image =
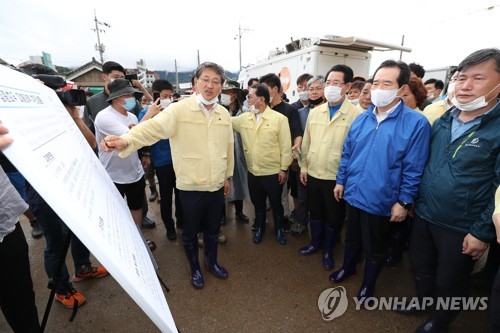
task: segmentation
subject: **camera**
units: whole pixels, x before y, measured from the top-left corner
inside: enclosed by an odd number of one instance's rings
[[[86,104],[86,99],[85,92],[80,89],[71,89],[64,91],[55,91],[60,100],[64,105],[73,106],[78,106]],[[62,77],[57,75],[39,74],[33,74],[32,77],[36,79],[41,80],[44,84],[50,88],[55,90],[63,88],[67,86],[66,80]]]
[[[78,106],[85,105],[86,103],[86,98],[85,91],[84,91],[80,89],[69,89],[71,90],[55,92],[56,93],[61,101],[64,105],[73,106]]]
[[[138,80],[138,75],[136,74],[126,74],[125,77],[125,79],[130,81],[132,84],[132,80]]]

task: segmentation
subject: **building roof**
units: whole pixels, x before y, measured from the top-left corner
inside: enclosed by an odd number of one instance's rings
[[[102,71],[102,64],[99,62],[93,57],[91,61],[85,64],[66,74],[67,81],[68,80],[72,80],[94,69],[96,69],[100,71]]]

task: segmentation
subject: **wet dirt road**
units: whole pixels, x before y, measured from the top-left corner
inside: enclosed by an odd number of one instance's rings
[[[263,242],[258,245],[252,244],[250,224],[244,224],[234,219],[234,205],[227,205],[227,223],[222,230],[228,238],[227,244],[219,246],[219,262],[229,270],[229,280],[218,280],[204,269],[205,287],[201,290],[196,290],[189,284],[189,268],[180,240],[180,230],[176,241],[168,241],[165,236],[165,229],[159,215],[159,204],[151,202],[149,216],[157,221],[157,227],[149,230],[143,229],[146,238],[154,240],[158,248],[153,253],[159,265],[159,274],[171,291],[165,295],[171,311],[180,332],[402,332],[413,332],[426,316],[403,316],[388,310],[357,310],[352,297],[356,296],[362,277],[362,265],[358,264],[358,273],[340,285],[346,288],[349,304],[346,313],[331,321],[324,321],[318,307],[318,297],[325,289],[333,287],[328,280],[329,272],[322,269],[320,253],[307,257],[298,256],[297,250],[308,242],[308,234],[297,237],[288,234],[288,243],[284,246],[279,245],[273,237],[271,212],[267,212],[269,223]],[[87,281],[73,284],[88,298],[87,304],[80,308],[74,322],[68,322],[71,312],[55,302],[52,308],[46,331],[51,333],[84,332],[159,332],[155,325],[124,291],[111,276],[99,280]],[[21,220],[30,248],[30,258],[38,311],[41,320],[50,291],[46,288],[47,280],[43,265],[44,238],[31,239],[29,222],[23,216]],[[403,261],[394,268],[383,270],[378,281],[376,296],[414,296],[414,288],[406,252]],[[454,323],[450,332],[489,332],[489,311],[463,311]],[[336,269],[342,264],[343,243],[339,243],[334,251]],[[0,315],[0,332],[11,332],[2,315]],[[254,215],[251,203],[245,202],[245,213],[252,219]],[[485,290],[473,289],[474,296],[488,296]],[[73,272],[72,259],[68,256],[68,269]]]

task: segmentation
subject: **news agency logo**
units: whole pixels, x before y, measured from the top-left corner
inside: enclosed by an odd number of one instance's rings
[[[359,299],[353,296],[355,306],[355,310],[383,310],[394,311],[398,309],[408,309],[425,310],[432,309],[450,311],[457,310],[468,311],[486,310],[488,307],[488,297],[437,297],[439,298],[425,297],[421,298],[415,297],[372,297]],[[323,320],[330,321],[341,316],[346,312],[348,305],[348,301],[346,289],[342,286],[336,286],[338,287],[325,289],[318,297],[318,308],[321,313]]]
[[[435,298],[431,297],[425,297],[421,298],[415,297],[372,297],[359,299],[353,297],[356,306],[356,310],[360,310],[362,307],[366,310],[387,310],[394,311],[398,309],[407,309],[425,310],[431,309],[448,311],[461,310],[465,311],[486,310],[488,306],[488,297],[439,297]]]
[[[343,286],[339,286],[334,288],[329,288],[323,291],[318,298],[318,307],[322,315],[323,320],[330,321],[343,315],[346,311],[348,306],[348,302],[346,290]]]

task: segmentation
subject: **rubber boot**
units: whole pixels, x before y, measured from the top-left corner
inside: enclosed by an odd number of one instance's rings
[[[187,256],[191,271],[191,283],[193,287],[197,289],[201,289],[204,285],[204,280],[199,263],[198,254],[197,238],[195,238],[187,241],[183,239],[183,243],[185,251]]]
[[[361,248],[357,248],[351,247],[346,245],[345,248],[343,265],[339,270],[334,272],[330,275],[329,280],[334,283],[338,283],[345,280],[348,277],[356,273],[356,265],[358,261],[359,256],[361,253]]]
[[[311,240],[310,244],[306,246],[299,249],[299,255],[310,255],[317,252],[322,246],[323,236],[323,232],[325,225],[323,220],[310,220]]]
[[[366,305],[369,300],[366,299],[373,297],[375,289],[376,282],[379,274],[383,267],[384,260],[377,260],[366,258],[365,263],[364,273],[363,280],[361,287],[356,297],[361,305],[362,306]]]
[[[253,240],[254,243],[257,244],[261,242],[265,232],[266,218],[266,212],[264,211],[262,212],[256,212],[255,221],[255,223],[257,227],[257,229],[254,235]]]
[[[226,269],[218,264],[217,259],[218,240],[219,236],[217,235],[212,235],[204,234],[204,243],[205,263],[206,267],[212,274],[218,278],[223,279],[228,279],[228,273]]]
[[[277,242],[281,245],[285,245],[287,243],[287,239],[282,227],[283,227],[283,215],[279,214],[274,214],[274,212],[273,211],[273,216],[275,224],[275,234]]]
[[[456,310],[438,310],[440,311],[434,310],[428,319],[417,328],[415,332],[418,333],[445,333],[449,332],[449,325],[458,315],[460,311]]]
[[[336,230],[325,225],[323,235],[323,256],[322,261],[324,270],[329,270],[333,269],[334,265],[334,261],[332,252],[335,244],[335,239],[337,236]]]

